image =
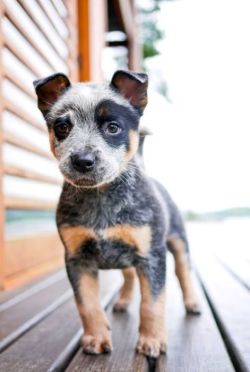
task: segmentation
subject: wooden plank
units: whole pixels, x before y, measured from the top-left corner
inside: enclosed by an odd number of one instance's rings
[[[65,18],[67,15],[67,8],[63,2],[62,0],[52,0],[52,3],[54,7],[58,13],[61,18]]]
[[[3,141],[21,148],[25,150],[49,159],[52,160],[54,160],[54,158],[52,154],[48,151],[46,151],[38,147],[33,145],[30,143],[19,138],[13,134],[6,131],[6,132],[3,133]]]
[[[47,176],[41,174],[37,172],[31,171],[26,169],[22,169],[11,165],[5,164],[4,167],[4,173],[8,175],[20,177],[34,180],[52,184],[61,185],[62,183],[62,181],[58,178]]]
[[[52,70],[56,70],[57,69],[57,65],[53,58],[50,58],[46,52],[45,51],[43,47],[39,42],[39,40],[35,41],[33,35],[29,32],[28,31],[23,22],[22,18],[20,18],[10,5],[12,5],[7,1],[5,1],[5,11],[6,15],[11,22],[19,31],[23,36],[29,43],[38,53]],[[17,4],[16,2],[16,7],[20,8],[21,11],[22,9],[23,17],[25,14],[24,9]],[[40,36],[42,41],[47,43],[47,42],[43,35],[41,34]],[[60,59],[60,63],[64,64],[63,60],[57,55],[58,56],[56,57]],[[48,48],[52,49],[51,48],[50,44],[48,44]],[[52,51],[54,52],[53,48],[51,51],[51,55],[52,55]],[[39,29],[37,31],[40,33]],[[45,43],[44,48],[46,45]],[[28,23],[28,18],[27,21]]]
[[[21,372],[30,370],[43,371],[50,369],[54,365],[57,371],[63,371],[64,368],[59,369],[58,362],[61,362],[57,358],[67,354],[68,346],[75,339],[75,335],[79,335],[76,346],[78,347],[79,339],[81,331],[81,325],[74,301],[69,300],[36,326],[27,333],[17,342],[12,345],[0,355],[0,362],[2,370],[8,370]],[[110,271],[103,274],[101,280],[101,295],[103,308],[106,308],[119,287],[121,282],[117,272]]]
[[[195,276],[193,278],[196,290],[201,306],[202,312],[202,316],[189,316],[185,314],[181,293],[176,278],[169,274],[168,276],[167,299],[167,320],[168,350],[167,357],[161,356],[156,365],[156,371],[161,372],[165,371],[170,372],[204,371],[209,372],[225,372],[234,371],[233,367],[214,319],[203,292]],[[172,265],[168,261],[169,271],[172,271]]]
[[[218,258],[220,262],[236,279],[237,280],[249,290],[250,290],[250,262],[243,258],[238,256],[239,255],[222,254],[218,253]]]
[[[0,352],[4,351],[5,350],[11,345],[15,342],[27,332],[34,327],[41,321],[52,313],[58,308],[61,306],[72,297],[72,291],[69,289],[60,296],[57,298],[46,307],[31,318],[6,337],[1,341],[0,342]]]
[[[15,57],[21,61],[23,65],[27,67],[36,77],[41,78],[43,74],[41,73],[41,69],[30,61],[23,55],[21,50],[17,46],[14,40],[8,39],[5,36],[4,40],[4,44],[15,56]]]
[[[28,283],[35,280],[38,276],[40,279],[40,277],[53,271],[56,269],[62,268],[64,264],[64,260],[63,257],[54,257],[56,258],[52,258],[48,261],[40,263],[23,271],[17,273],[5,278],[4,284],[4,288],[7,290],[19,287]]]
[[[25,270],[38,264],[44,262],[48,261],[54,258],[63,256],[63,248],[58,236],[57,233],[51,233],[45,234],[37,234],[34,236],[29,237],[17,238],[10,239],[6,241],[6,264],[5,273],[6,277]]]
[[[19,117],[23,120],[27,122],[36,128],[42,131],[42,132],[46,132],[46,130],[45,125],[44,125],[40,122],[34,119],[30,116],[24,111],[19,108],[12,102],[4,98],[3,99],[3,108],[7,110]]]
[[[34,90],[30,89],[29,89],[23,84],[13,75],[11,71],[8,70],[8,66],[4,66],[4,76],[16,86],[22,91],[26,93],[29,97],[33,99],[37,99],[36,95],[35,94]]]
[[[53,17],[50,13],[43,1],[37,0],[37,4],[38,4],[42,12],[43,12],[47,19],[50,24],[50,26],[61,40],[61,42],[65,42],[67,35],[62,35],[59,31],[57,27],[55,25],[53,21],[54,21]]]
[[[4,34],[4,42],[10,48],[14,50],[16,55],[18,52],[23,59],[31,65],[34,65],[34,67],[38,72],[44,76],[46,74],[48,75],[54,71],[46,62],[41,56],[29,43],[25,38],[19,31],[11,22],[8,17],[4,17],[2,21],[2,26]]]
[[[250,324],[249,312],[250,310],[250,294],[248,290],[226,270],[224,266],[219,263],[214,257],[209,255],[209,251],[205,246],[201,253],[197,248],[194,254],[196,266],[201,280],[210,302],[220,328],[235,365],[241,371],[250,371],[250,332],[249,334]]]
[[[65,294],[69,289],[69,284],[67,278],[64,277],[58,282],[51,284],[49,288],[45,288],[23,301],[19,302],[10,309],[3,310],[1,313],[0,322],[0,351],[6,348],[8,344],[12,343],[15,339],[12,334],[18,334],[17,338],[24,332],[18,331],[17,333],[17,329],[21,329],[25,323],[30,322],[31,318],[32,318],[45,309],[53,302],[61,296]]]
[[[43,34],[47,39],[47,40],[54,49],[56,53],[58,53],[64,60],[68,53],[68,48],[64,41],[57,33],[52,26],[47,16],[42,10],[36,0],[18,0],[19,4],[24,8],[27,13],[36,25],[37,27]]]
[[[3,109],[2,91],[3,69],[1,54],[0,55],[0,291],[4,286],[4,280],[5,260],[4,237],[4,212],[3,189],[3,165],[2,167],[3,162],[2,155],[3,133],[2,119],[2,115],[4,108]],[[0,54],[3,47],[3,36],[1,27],[0,23]],[[0,20],[3,16],[3,5],[0,1]]]
[[[4,204],[5,208],[16,209],[25,209],[46,210],[54,210],[56,207],[57,203],[55,202],[47,201],[36,199],[32,199],[17,197],[4,196]]]
[[[40,276],[35,279],[27,284],[14,289],[3,292],[0,295],[0,312],[8,309],[20,302],[30,297],[41,290],[48,287],[52,284],[61,280],[66,277],[66,273],[64,269],[59,269],[51,271],[48,275],[48,273]]]
[[[62,19],[57,12],[52,4],[50,0],[38,0],[39,4],[43,10],[47,15],[50,20],[52,25],[57,32],[62,38],[64,41],[66,37],[67,39],[68,34],[68,30]],[[86,0],[84,0],[85,3]]]

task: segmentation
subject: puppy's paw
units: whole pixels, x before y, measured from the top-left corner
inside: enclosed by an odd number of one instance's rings
[[[201,311],[199,303],[195,300],[189,300],[185,301],[186,314],[187,313],[189,315],[200,315],[201,313]]]
[[[88,354],[92,354],[109,353],[112,351],[112,343],[110,338],[109,335],[105,334],[102,334],[98,335],[83,335],[82,340],[83,351]]]
[[[127,311],[130,301],[129,300],[124,298],[121,298],[114,304],[113,311],[118,312],[123,312]]]
[[[159,357],[160,353],[166,353],[167,348],[166,343],[157,338],[153,337],[140,335],[136,348],[137,352],[145,355],[151,357],[155,358]]]

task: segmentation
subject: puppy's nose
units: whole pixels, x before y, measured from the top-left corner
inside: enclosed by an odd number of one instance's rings
[[[71,162],[74,168],[75,169],[80,172],[83,173],[89,172],[89,171],[93,170],[95,163],[95,156],[93,153],[89,152],[85,152],[81,153],[71,154]]]

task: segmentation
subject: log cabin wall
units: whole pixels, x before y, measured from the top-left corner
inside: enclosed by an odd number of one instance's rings
[[[54,220],[54,212],[61,186],[62,179],[49,149],[46,127],[43,119],[37,108],[32,81],[38,78],[60,71],[69,75],[74,82],[78,79],[78,61],[77,0],[66,1],[58,0],[2,0],[1,5],[1,29],[0,33],[1,53],[0,65],[1,79],[1,133],[0,137],[1,149],[0,160],[1,164],[0,225],[0,284],[2,288],[11,287],[62,263],[62,248],[57,235]]]
[[[109,79],[112,72],[103,65],[105,50],[110,47],[107,38],[110,28],[110,13],[114,22],[125,35],[127,56],[122,67],[134,69],[139,69],[140,56],[135,23],[134,0],[0,0],[0,27],[0,290],[15,287],[63,264],[63,249],[58,237],[55,224],[55,209],[62,183],[62,177],[50,152],[46,125],[37,107],[32,81],[59,71],[68,75],[72,81],[101,81],[105,78]],[[119,68],[109,56],[105,66],[113,65],[113,69]]]

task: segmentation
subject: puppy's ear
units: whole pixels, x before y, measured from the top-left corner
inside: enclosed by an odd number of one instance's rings
[[[57,73],[43,79],[35,80],[33,83],[38,99],[38,107],[41,111],[44,116],[45,117],[51,107],[66,90],[68,88],[72,85],[67,77],[67,76],[62,73]]]
[[[148,76],[143,73],[138,73],[127,71],[120,70],[115,72],[112,78],[111,83],[111,87],[116,89],[121,95],[128,99],[130,103],[142,113],[147,104],[147,98]]]

